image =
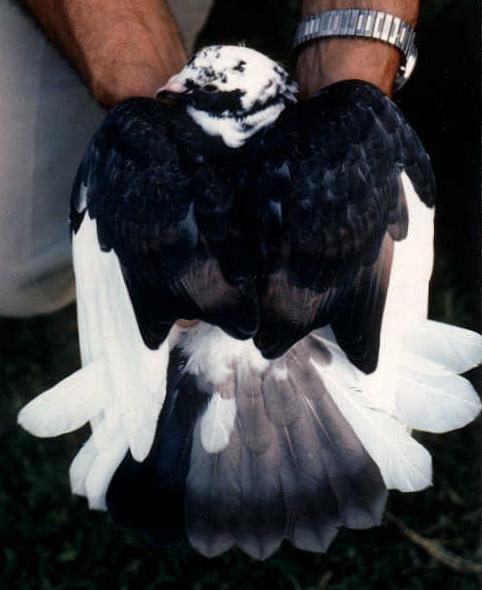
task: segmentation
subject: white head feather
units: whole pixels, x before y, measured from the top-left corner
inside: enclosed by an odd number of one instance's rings
[[[275,62],[257,51],[243,46],[210,46],[199,51],[180,72],[171,78],[161,90],[193,95],[193,103],[188,106],[188,112],[207,134],[220,136],[229,147],[239,147],[250,137],[267,125],[274,122],[288,104],[296,101],[297,86],[290,79],[285,69]]]

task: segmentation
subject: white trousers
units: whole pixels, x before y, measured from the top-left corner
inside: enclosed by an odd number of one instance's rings
[[[22,317],[54,311],[72,301],[74,294],[68,216],[70,193],[75,173],[88,141],[104,116],[104,112],[93,100],[75,72],[45,38],[28,14],[14,0],[1,0],[0,5],[0,315]],[[211,0],[171,0],[172,7],[189,48],[208,11]]]

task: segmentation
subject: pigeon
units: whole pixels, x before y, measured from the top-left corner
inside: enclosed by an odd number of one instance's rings
[[[92,433],[69,468],[72,492],[87,498],[91,509],[108,509],[117,523],[144,529],[152,542],[161,546],[187,539],[200,554],[212,558],[236,546],[257,560],[271,556],[285,539],[300,549],[325,553],[340,528],[365,529],[381,523],[388,490],[414,492],[432,484],[431,454],[411,435],[414,430],[442,433],[462,427],[477,417],[482,405],[470,382],[460,375],[482,361],[481,335],[427,319],[428,286],[433,262],[433,206],[435,190],[430,161],[417,136],[394,103],[373,85],[352,79],[329,86],[307,101],[296,102],[296,87],[284,69],[264,55],[242,46],[210,46],[202,50],[152,98],[131,98],[113,109],[89,145],[73,189],[71,220],[82,368],[20,410],[19,424],[37,437],[59,436],[90,422]]]

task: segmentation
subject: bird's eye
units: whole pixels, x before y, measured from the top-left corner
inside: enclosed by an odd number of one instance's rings
[[[207,92],[216,92],[218,91],[218,87],[216,85],[210,84],[206,84],[208,85],[203,86],[203,90]]]

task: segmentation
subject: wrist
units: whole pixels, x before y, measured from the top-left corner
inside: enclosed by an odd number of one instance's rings
[[[137,62],[132,61],[130,62],[118,62],[113,64],[114,70],[89,77],[89,87],[94,98],[104,107],[109,108],[126,99],[134,96],[138,97],[142,96],[153,97],[159,86],[165,83],[169,77],[161,67],[154,67],[152,61]]]
[[[391,95],[393,82],[400,65],[400,56],[397,49],[374,40],[366,39],[340,38],[334,38],[310,42],[301,50],[297,64],[298,79],[301,97],[306,98],[311,96],[322,88],[339,81],[353,79],[360,79],[373,84],[380,88],[386,95]]]
[[[379,40],[356,37],[332,37],[310,41],[302,47],[299,54],[297,66],[301,97],[307,98],[325,86],[342,80],[359,79],[372,83],[389,96],[392,91],[393,82],[401,64],[401,55],[396,48]],[[416,22],[418,11],[418,0],[374,0],[370,1],[344,0],[305,0],[302,4],[302,16],[333,10],[356,8],[376,10],[393,14],[414,26]]]

